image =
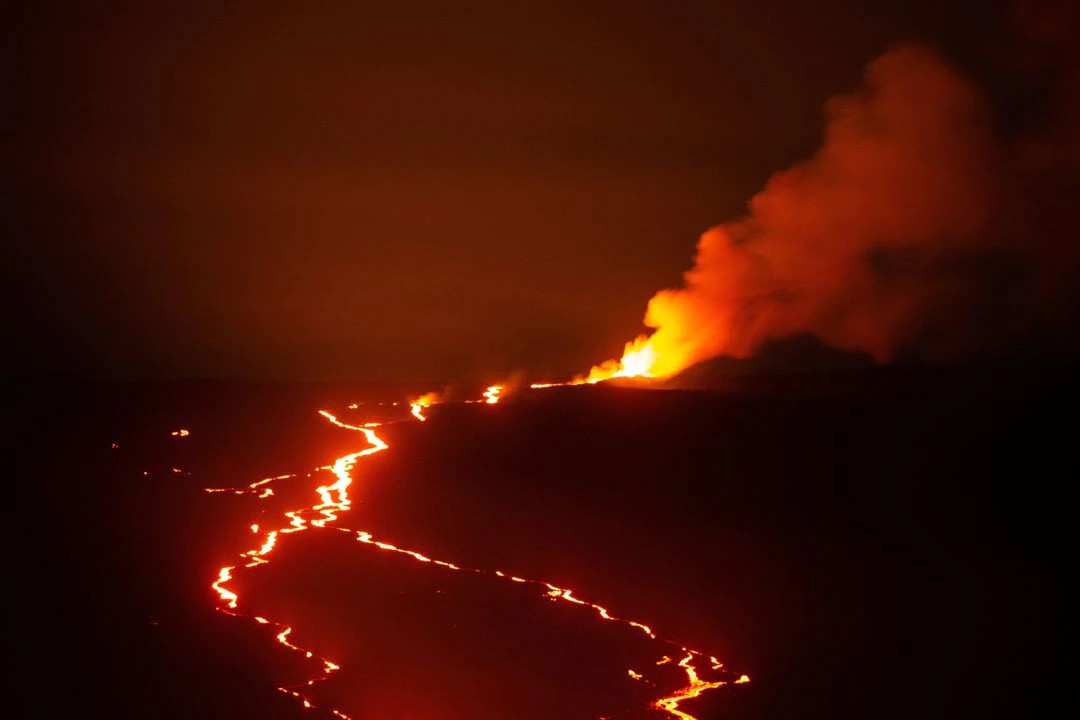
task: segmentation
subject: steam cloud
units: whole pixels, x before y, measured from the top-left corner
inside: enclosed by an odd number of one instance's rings
[[[1057,205],[1031,188],[1062,186],[1061,175],[1076,177],[1075,157],[1044,162],[1054,154],[1032,137],[1006,142],[996,138],[992,114],[985,95],[929,48],[897,46],[869,64],[862,89],[829,100],[823,146],[811,158],[773,176],[751,201],[746,218],[709,229],[699,240],[694,267],[684,275],[685,287],[657,292],[648,305],[644,324],[656,330],[648,343],[657,352],[653,373],[664,376],[716,355],[751,356],[765,341],[809,332],[836,349],[867,352],[882,363],[910,351],[929,358],[952,358],[994,349],[1029,332],[1033,324],[1064,322],[1070,306],[1076,262],[1075,221],[1063,221]]]

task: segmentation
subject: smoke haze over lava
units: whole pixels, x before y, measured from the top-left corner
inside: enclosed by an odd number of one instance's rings
[[[808,334],[841,351],[866,352],[882,363],[902,355],[940,361],[990,354],[1041,335],[1070,335],[1076,315],[1077,257],[1074,215],[1039,217],[1031,193],[1046,191],[1036,179],[1061,170],[1076,178],[1076,127],[1068,136],[1054,138],[1064,156],[1058,168],[1033,167],[1023,151],[1037,140],[1024,136],[1006,144],[996,140],[990,107],[981,90],[928,47],[907,45],[891,49],[868,66],[863,88],[829,99],[823,146],[809,159],[773,176],[750,202],[747,217],[710,229],[699,240],[694,267],[685,274],[683,287],[658,292],[650,301],[643,322],[655,332],[629,344],[622,360],[593,368],[592,380],[625,374],[668,377],[698,362],[718,356],[749,357],[767,341]],[[1050,212],[1063,210],[1060,197],[1039,198]],[[1072,91],[1073,77],[1058,92]]]

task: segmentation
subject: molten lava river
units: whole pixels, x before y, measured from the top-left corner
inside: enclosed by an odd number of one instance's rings
[[[635,616],[632,608],[610,607],[599,598],[582,597],[557,579],[536,578],[519,569],[473,567],[439,555],[437,549],[409,547],[402,538],[380,538],[351,521],[358,514],[350,494],[362,480],[364,460],[377,453],[394,451],[384,437],[392,424],[425,423],[439,396],[431,393],[408,402],[380,408],[355,403],[335,412],[319,411],[324,421],[356,436],[356,449],[310,471],[264,478],[239,487],[209,488],[205,492],[248,495],[257,503],[280,507],[282,498],[307,496],[311,499],[288,509],[263,510],[245,529],[252,539],[210,582],[220,612],[265,629],[268,646],[287,650],[304,675],[277,688],[316,717],[363,718],[642,717],[695,719],[687,702],[727,685],[749,682],[748,676],[732,672],[706,651],[666,637],[646,619]],[[287,603],[271,610],[260,598],[260,575],[286,574],[276,582],[294,589],[304,582],[296,577],[312,570],[303,553],[316,551],[318,542],[351,545],[349,575],[384,573],[364,581],[381,588],[411,583],[410,593],[428,596],[419,605],[427,614],[444,612],[437,603],[455,592],[471,603],[485,602],[484,619],[460,642],[431,641],[431,652],[423,652],[423,620],[405,623],[414,637],[401,637],[401,646],[410,648],[393,671],[394,688],[384,688],[382,704],[369,704],[353,699],[365,691],[339,687],[353,653],[344,650],[352,643],[363,646],[365,637],[328,641],[327,621],[305,629]],[[419,680],[433,664],[465,667],[479,655],[492,667],[515,666],[525,676],[516,690],[486,671],[454,676],[453,684],[475,683],[475,706],[466,713],[455,713],[439,700],[439,689]],[[544,697],[554,692],[533,659],[534,648],[525,641],[515,646],[517,629],[524,627],[559,648],[559,667],[590,663],[581,685],[560,689],[571,698],[568,705],[544,704]],[[368,607],[356,605],[358,636],[388,622]],[[498,404],[503,387],[493,386],[473,402],[478,410]],[[528,705],[519,712],[491,701],[497,695],[511,696]],[[350,582],[341,577],[327,584]],[[591,645],[604,646],[593,654]],[[405,610],[403,599],[395,609]]]

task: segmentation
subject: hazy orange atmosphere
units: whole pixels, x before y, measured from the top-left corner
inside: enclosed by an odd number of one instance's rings
[[[7,715],[221,720],[882,720],[1047,717],[1068,700],[1070,504],[1054,500],[1058,479],[1076,474],[1071,425],[1058,418],[1080,400],[1080,20],[1076,3],[769,0],[498,3],[286,3],[17,3],[4,27],[4,212],[13,466],[8,479],[11,644],[17,670]]]
[[[124,379],[187,378],[491,382],[518,372],[539,380],[574,376],[653,328],[660,376],[720,353],[747,356],[764,342],[800,333],[883,360],[902,354],[933,358],[1006,351],[1059,336],[1072,322],[1075,219],[1065,190],[1076,171],[1075,58],[1064,4],[865,5],[845,2],[692,3],[674,11],[632,2],[617,12],[585,7],[368,8],[314,13],[273,3],[253,17],[239,10],[174,15],[166,6],[110,16],[78,5],[22,10],[9,41],[13,115],[5,141],[11,168],[8,263],[18,311],[13,328],[30,338],[4,360],[16,371]]]

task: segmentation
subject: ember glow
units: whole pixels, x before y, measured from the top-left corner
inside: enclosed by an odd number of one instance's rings
[[[338,522],[351,508],[349,489],[353,481],[352,470],[361,458],[389,448],[376,432],[381,423],[349,424],[324,409],[320,414],[334,426],[364,435],[365,447],[336,459],[332,464],[318,468],[303,477],[332,476],[329,481],[314,488],[315,500],[311,505],[284,512],[276,528],[271,529],[264,523],[249,525],[247,529],[260,540],[254,547],[239,552],[237,562],[221,568],[210,586],[217,598],[217,610],[271,628],[278,644],[318,665],[313,674],[301,683],[281,686],[277,690],[294,698],[306,709],[318,707],[309,689],[341,669],[339,664],[292,640],[294,629],[290,622],[242,612],[240,595],[230,585],[238,572],[250,572],[271,562],[274,552],[293,534],[310,531],[333,530],[350,535],[359,543],[383,552],[399,554],[439,572],[456,572],[494,577],[512,584],[536,587],[537,597],[553,603],[575,606],[597,619],[646,637],[659,645],[654,667],[660,668],[670,663],[672,651],[682,654],[677,666],[685,677],[684,685],[653,700],[648,707],[684,720],[694,719],[680,707],[681,703],[728,684],[748,682],[747,676],[735,676],[713,657],[674,641],[662,638],[646,623],[617,614],[607,607],[576,596],[573,590],[545,580],[534,579],[496,569],[490,570],[465,566],[376,538],[368,531],[341,527]],[[259,500],[273,493],[267,485],[300,477],[295,474],[285,474],[259,480],[240,488],[207,488],[212,493],[254,494]],[[412,420],[426,421],[424,411],[440,401],[437,395],[430,393],[408,403]],[[632,351],[630,363],[614,371],[628,373],[643,369],[651,359],[647,346],[641,345]],[[628,667],[626,677],[628,682],[642,682],[651,687],[673,684],[663,674],[651,679],[646,673]],[[468,402],[496,405],[505,386],[493,384],[484,391],[482,399]],[[344,720],[351,720],[342,708],[323,708]],[[714,676],[707,680],[700,678],[701,671]]]

